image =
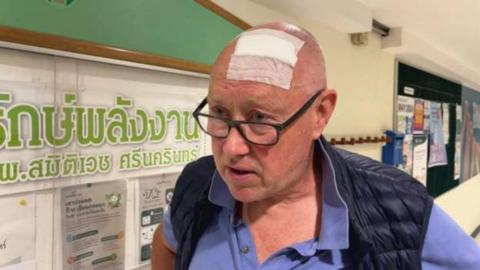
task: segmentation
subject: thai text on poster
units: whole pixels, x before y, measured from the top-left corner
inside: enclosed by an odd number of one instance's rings
[[[65,188],[61,189],[61,208],[63,249],[63,269],[80,270],[119,269],[124,269],[125,239],[126,208],[125,204],[126,200],[126,181],[115,181],[111,182],[90,185],[90,184]]]

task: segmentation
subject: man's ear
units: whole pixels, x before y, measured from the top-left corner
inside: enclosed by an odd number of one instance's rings
[[[333,89],[325,89],[319,96],[314,104],[314,124],[313,139],[318,139],[322,134],[335,108],[336,103],[337,99],[337,92]]]

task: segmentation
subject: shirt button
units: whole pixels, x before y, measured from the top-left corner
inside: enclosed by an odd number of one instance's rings
[[[247,254],[249,251],[249,247],[248,246],[245,246],[241,247],[241,253],[243,254]]]

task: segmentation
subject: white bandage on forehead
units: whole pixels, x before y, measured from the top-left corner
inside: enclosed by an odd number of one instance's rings
[[[297,53],[305,43],[298,38],[282,31],[270,29],[255,29],[257,30],[248,31],[242,34],[237,41],[235,49],[230,60],[227,72],[227,79],[236,80],[247,80],[259,82],[277,86],[286,90],[290,88],[294,68],[297,61]]]

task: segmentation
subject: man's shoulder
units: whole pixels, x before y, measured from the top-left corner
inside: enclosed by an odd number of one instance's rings
[[[170,206],[170,213],[172,228],[176,239],[183,239],[183,235],[188,232],[190,225],[194,223],[199,226],[203,226],[211,220],[212,215],[218,212],[218,207],[208,202],[208,194],[211,183],[212,177],[215,171],[215,164],[212,156],[204,156],[186,165],[176,182],[174,193]],[[182,249],[180,242],[178,249]],[[197,226],[195,230],[199,229]]]
[[[215,170],[215,165],[214,161],[213,156],[209,155],[207,156],[203,156],[196,160],[191,162],[186,165],[182,172],[182,175],[187,176],[195,175],[198,176],[211,176]]]
[[[184,191],[189,188],[200,188],[200,187],[210,183],[211,178],[215,171],[215,165],[214,160],[212,156],[205,156],[187,164],[184,168],[177,180],[177,183],[175,189],[177,190],[174,192],[180,191],[180,192]]]
[[[410,269],[420,265],[420,256],[429,222],[429,217],[433,202],[423,185],[412,177],[392,166],[387,165],[367,157],[336,148],[332,153],[339,168],[335,168],[340,193],[348,206],[351,229],[357,235],[366,235],[368,242],[373,243],[377,256],[385,265],[389,265],[387,258],[411,263],[408,267],[399,267],[403,269]]]
[[[182,202],[190,202],[198,200],[200,196],[204,196],[210,185],[212,177],[215,171],[215,164],[212,156],[204,156],[186,165],[177,180],[171,205],[172,210],[177,208]]]
[[[340,156],[345,162],[347,170],[353,171],[361,175],[364,180],[371,182],[385,182],[410,189],[415,189],[426,193],[424,186],[416,179],[404,172],[390,165],[382,163],[378,161],[362,155],[354,153],[341,149],[336,148],[335,150],[339,153]]]

